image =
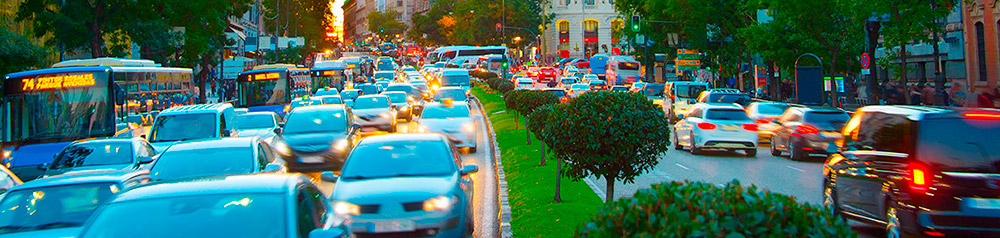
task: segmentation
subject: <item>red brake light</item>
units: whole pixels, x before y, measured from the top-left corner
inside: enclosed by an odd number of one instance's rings
[[[812,126],[808,125],[800,125],[795,131],[801,134],[815,134],[819,132],[820,131],[816,128]]]
[[[742,125],[743,129],[750,131],[757,131],[759,129],[757,124],[744,124]]]
[[[702,123],[698,123],[697,125],[700,129],[709,130],[713,130],[717,128],[717,126],[711,123],[703,122]]]
[[[758,119],[754,120],[755,123],[760,124],[766,124],[770,122],[770,121],[763,119]]]
[[[560,100],[562,102],[566,102],[568,101],[568,97],[561,97]]]
[[[965,113],[962,115],[968,118],[979,119],[1000,119],[1000,114],[986,113]]]
[[[928,170],[924,167],[917,164],[910,164],[910,173],[912,185],[911,187],[915,190],[922,191],[926,190],[928,188],[931,171]]]
[[[925,179],[926,175],[924,171],[920,169],[913,169],[912,172],[914,185],[926,185],[926,181]]]

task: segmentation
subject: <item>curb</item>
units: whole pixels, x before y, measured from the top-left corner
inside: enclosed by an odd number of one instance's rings
[[[496,141],[496,134],[488,115],[483,106],[476,96],[471,97],[475,100],[481,111],[484,115],[483,117],[489,130],[489,138],[492,143],[492,150],[494,155],[495,171],[498,183],[498,200],[500,211],[498,215],[500,223],[500,237],[505,238],[514,237],[510,223],[511,219],[511,209],[508,200],[508,189],[502,162],[501,161],[501,152],[497,142]]]

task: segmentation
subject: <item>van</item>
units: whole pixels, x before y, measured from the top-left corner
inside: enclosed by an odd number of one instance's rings
[[[709,84],[705,82],[681,81],[668,81],[665,85],[664,90],[665,94],[663,100],[663,105],[665,113],[670,121],[674,121],[678,120],[677,115],[682,115],[687,113],[691,106],[695,104],[696,100],[700,93],[709,89]]]
[[[451,86],[460,87],[467,91],[470,90],[470,76],[467,70],[457,69],[446,69],[441,72],[441,76],[439,78],[440,83],[440,87],[447,87]]]
[[[609,84],[616,85],[630,85],[636,82],[643,81],[643,78],[640,74],[640,63],[630,56],[613,56],[607,61],[606,70],[606,77]]]
[[[147,139],[157,152],[161,152],[171,145],[176,142],[196,139],[229,137],[232,132],[232,120],[235,116],[235,109],[230,103],[218,103],[216,104],[202,104],[172,107],[161,112],[155,118]]]

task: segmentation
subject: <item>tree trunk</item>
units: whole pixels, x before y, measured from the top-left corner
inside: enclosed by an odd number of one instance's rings
[[[836,66],[839,50],[832,50],[830,65],[830,70],[829,74],[831,79],[831,94],[830,92],[832,102],[830,102],[832,106],[839,107],[841,106],[839,102],[839,93],[836,80]]]
[[[90,45],[92,56],[92,58],[96,58],[103,57],[103,45],[104,41],[103,36],[102,27],[99,23],[103,21],[102,20],[107,7],[105,1],[99,1],[96,5],[93,13],[94,17],[93,21],[86,25],[88,29],[92,35],[90,41]]]
[[[611,203],[614,199],[614,189],[615,177],[613,177],[605,175],[606,183],[606,194],[605,203]]]
[[[199,103],[206,103],[207,99],[206,94],[206,82],[210,72],[209,67],[211,67],[211,56],[208,54],[202,56],[201,70],[198,75]]]
[[[562,202],[560,193],[561,189],[561,168],[562,160],[557,158],[557,176],[555,186],[556,184],[555,191],[554,201],[555,203],[559,203]]]
[[[543,142],[538,143],[541,145],[541,154],[540,158],[541,158],[539,167],[540,166],[545,166],[546,164],[545,157],[546,159],[545,143]]]
[[[907,70],[906,63],[907,65],[906,54],[906,43],[902,43],[899,54],[900,56],[901,72],[899,77],[900,81],[900,87],[903,89],[904,93],[905,102],[902,103],[906,104],[912,104],[912,100],[910,96],[909,89],[907,82],[908,82],[907,75]]]
[[[518,116],[517,113],[515,111],[511,110],[511,114],[515,123],[515,128],[513,129],[518,130],[519,128]],[[508,110],[510,110],[509,108]]]
[[[525,119],[524,118],[525,123],[526,139],[527,139],[526,142],[527,145],[531,145],[532,138],[531,137],[530,133],[531,133],[529,129],[528,128],[528,120],[527,115]]]

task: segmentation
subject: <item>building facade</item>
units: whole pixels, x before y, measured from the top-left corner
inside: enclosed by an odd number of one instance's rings
[[[597,53],[611,53],[613,48],[618,44],[619,39],[614,38],[612,33],[613,29],[623,27],[623,18],[614,10],[613,0],[553,0],[547,11],[555,15],[555,19],[543,33],[544,40],[542,54],[549,59],[561,57],[588,57]]]
[[[958,82],[963,82],[968,78],[966,61],[968,57],[965,48],[969,41],[963,36],[963,8],[955,7],[949,15],[939,20],[939,24],[944,30],[938,33],[938,51],[936,56],[934,50],[933,32],[927,32],[927,39],[917,43],[907,45],[905,57],[907,62],[907,85],[916,85],[923,79],[930,83],[934,83],[936,68],[940,68],[941,75],[952,85]],[[880,79],[898,80],[899,76],[883,67],[877,72]],[[886,56],[886,49],[881,47],[876,50],[875,58],[881,58]],[[897,47],[892,49],[895,53],[901,48]],[[895,60],[890,63],[898,64],[900,60]],[[936,64],[940,61],[940,66]]]
[[[971,3],[967,2],[963,4],[963,21],[965,42],[964,46],[967,62],[965,69],[968,75],[967,81],[970,91],[977,92],[985,90],[991,91],[997,87],[998,73],[1000,73],[1000,58],[1000,45],[998,45],[998,34],[1000,34],[1000,11],[992,0],[970,0]]]
[[[347,45],[353,44],[357,40],[356,31],[357,27],[355,23],[356,23],[356,5],[358,0],[346,0],[341,7],[343,11],[343,20],[342,18],[343,30],[342,35],[344,44]]]

